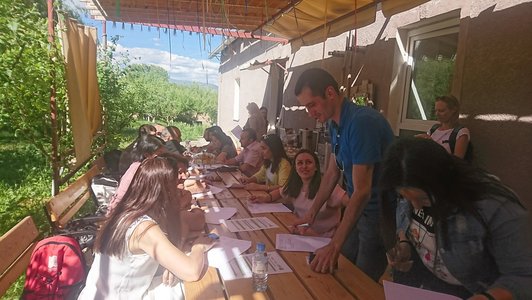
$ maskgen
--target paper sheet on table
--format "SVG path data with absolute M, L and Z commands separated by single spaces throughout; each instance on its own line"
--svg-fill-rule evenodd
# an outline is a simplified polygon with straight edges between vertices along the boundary
M 211 165 L 206 165 L 205 168 L 207 170 L 215 170 L 219 168 L 225 166 L 222 164 L 209 164 Z
M 223 221 L 228 219 L 232 217 L 237 211 L 237 209 L 232 207 L 209 207 L 205 212 L 205 222 L 211 224 L 222 224 Z
M 231 260 L 247 250 L 251 247 L 251 241 L 236 239 L 223 236 L 220 236 L 220 239 L 216 243 L 213 248 L 210 249 L 207 254 L 208 256 L 209 266 L 213 267 L 218 268 L 226 264 Z
M 257 217 L 255 218 L 244 218 L 240 219 L 226 220 L 223 222 L 230 232 L 234 232 L 247 231 L 251 231 L 265 229 L 274 228 L 279 227 L 267 217 Z
M 462 299 L 455 296 L 436 292 L 431 291 L 399 284 L 385 280 L 383 281 L 385 296 L 385 300 L 401 300 L 420 299 L 443 300 L 455 300 Z
M 253 254 L 243 254 L 245 255 L 238 256 L 231 260 L 226 264 L 221 266 L 218 268 L 223 279 L 226 280 L 230 280 L 242 278 L 252 278 L 252 258 Z M 268 275 L 293 272 L 290 268 L 277 252 L 273 251 L 271 252 L 267 252 L 268 257 Z
M 238 125 L 234 127 L 231 131 L 231 134 L 232 132 L 234 136 L 238 139 L 240 139 L 241 133 L 242 133 L 242 129 L 240 125 Z
M 207 185 L 207 189 L 205 189 L 205 191 L 192 194 L 192 197 L 195 198 L 202 198 L 212 196 L 221 192 L 225 189 L 212 185 Z
M 207 178 L 208 176 L 212 174 L 213 173 L 207 173 L 207 174 L 191 175 L 186 179 L 189 180 L 199 180 Z
M 212 185 L 208 185 L 208 189 L 214 194 L 217 194 L 225 190 L 224 189 L 224 188 Z
M 264 213 L 285 212 L 291 212 L 291 210 L 281 203 L 253 203 L 248 201 L 247 206 L 249 211 L 253 214 Z
M 244 188 L 244 184 L 239 183 L 236 182 L 234 183 L 224 185 L 227 187 L 225 188 Z
M 313 252 L 317 249 L 322 247 L 328 244 L 332 240 L 329 238 L 321 237 L 305 236 L 289 234 L 276 234 L 276 249 L 280 250 L 289 251 L 298 251 Z

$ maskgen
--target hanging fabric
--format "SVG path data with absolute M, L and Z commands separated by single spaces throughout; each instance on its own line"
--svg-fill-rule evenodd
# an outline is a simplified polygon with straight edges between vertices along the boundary
M 115 5 L 116 5 L 115 12 L 116 17 L 120 17 L 120 0 L 116 0 Z
M 324 34 L 324 39 L 322 49 L 322 55 L 321 64 L 323 68 L 323 66 L 325 53 L 325 49 L 326 41 L 328 36 L 327 27 L 327 22 L 328 4 L 329 0 L 326 0 L 325 3 L 324 22 L 324 30 L 323 28 Z

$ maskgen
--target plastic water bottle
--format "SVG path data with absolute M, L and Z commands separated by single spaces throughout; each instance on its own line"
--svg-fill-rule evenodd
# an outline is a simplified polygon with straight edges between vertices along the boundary
M 260 242 L 256 246 L 256 251 L 252 258 L 252 273 L 254 290 L 258 292 L 262 292 L 266 291 L 267 287 L 267 281 L 268 275 L 267 271 L 268 265 L 268 257 L 265 251 L 265 244 Z

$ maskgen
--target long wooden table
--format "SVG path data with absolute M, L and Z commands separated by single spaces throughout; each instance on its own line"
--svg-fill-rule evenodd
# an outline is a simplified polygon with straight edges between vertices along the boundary
M 208 230 L 216 230 L 220 235 L 252 241 L 252 245 L 248 253 L 254 252 L 256 242 L 264 242 L 268 251 L 277 251 L 294 272 L 291 273 L 277 274 L 269 276 L 267 292 L 254 292 L 251 278 L 224 281 L 215 268 L 210 267 L 206 274 L 200 281 L 185 283 L 185 291 L 186 299 L 229 299 L 233 300 L 254 299 L 288 300 L 327 299 L 360 299 L 377 300 L 385 298 L 382 286 L 372 280 L 342 255 L 340 259 L 338 269 L 332 274 L 321 274 L 312 271 L 307 263 L 307 252 L 292 252 L 275 250 L 276 235 L 282 233 L 289 233 L 288 229 L 295 216 L 291 213 L 268 213 L 256 215 L 251 215 L 246 206 L 246 202 L 251 193 L 258 195 L 265 192 L 251 192 L 241 189 L 227 189 L 215 195 L 197 199 L 201 207 L 235 207 L 237 212 L 233 219 L 265 216 L 277 224 L 278 228 L 257 231 L 230 233 L 224 225 L 208 225 Z M 240 173 L 232 172 L 218 172 L 217 174 L 223 180 L 212 184 L 222 187 L 228 184 L 238 182 L 237 177 Z M 204 187 L 202 182 L 196 181 L 189 189 L 198 190 Z

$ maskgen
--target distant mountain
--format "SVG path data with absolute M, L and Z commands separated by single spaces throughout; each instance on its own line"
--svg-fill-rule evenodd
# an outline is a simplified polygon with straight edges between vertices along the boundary
M 178 80 L 171 78 L 170 77 L 169 81 L 175 83 L 179 85 L 195 85 L 195 84 L 200 86 L 209 88 L 214 90 L 218 90 L 218 86 L 213 84 L 208 84 L 201 82 L 195 82 L 180 80 Z

